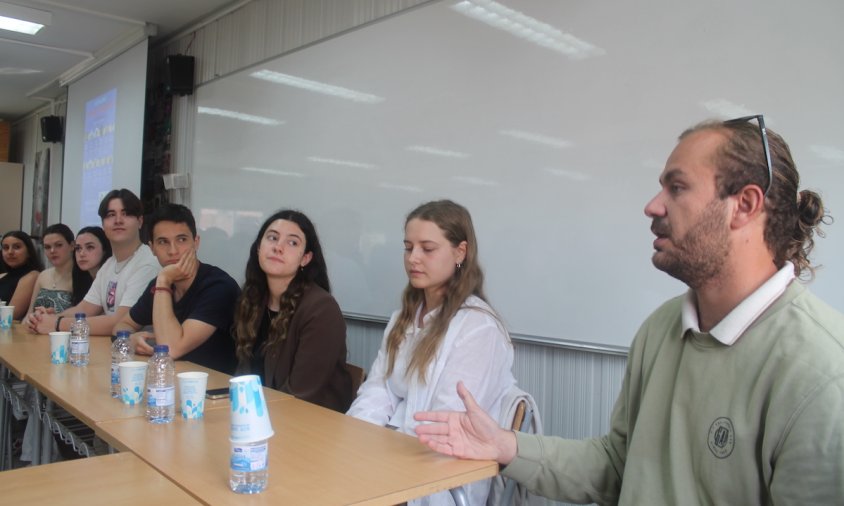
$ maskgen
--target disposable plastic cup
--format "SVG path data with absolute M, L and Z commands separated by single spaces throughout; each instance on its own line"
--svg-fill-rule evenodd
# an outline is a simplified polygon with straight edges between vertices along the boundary
M 12 325 L 13 316 L 14 310 L 14 306 L 7 306 L 3 305 L 5 306 L 0 306 L 0 329 L 6 330 L 11 329 Z
M 69 346 L 70 332 L 64 331 L 49 332 L 50 339 L 51 359 L 51 364 L 62 364 L 67 363 Z
M 143 397 L 147 364 L 146 362 L 136 361 L 119 362 L 120 390 L 121 393 L 120 398 L 123 403 L 132 406 L 140 404 Z
M 230 379 L 231 417 L 231 442 L 240 443 L 254 442 L 267 439 L 274 434 L 270 421 L 260 379 L 258 375 L 246 375 Z
M 177 374 L 182 418 L 189 419 L 199 419 L 203 418 L 204 406 L 204 401 L 206 390 L 208 374 L 204 372 L 185 372 Z

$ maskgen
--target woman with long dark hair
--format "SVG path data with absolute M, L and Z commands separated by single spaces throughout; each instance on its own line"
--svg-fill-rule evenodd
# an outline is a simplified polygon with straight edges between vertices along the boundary
M 87 226 L 78 231 L 75 243 L 75 261 L 72 274 L 73 288 L 72 305 L 77 305 L 82 301 L 90 288 L 100 268 L 112 254 L 111 245 L 107 238 L 103 229 L 98 226 Z
M 331 295 L 326 265 L 315 227 L 302 212 L 282 209 L 265 220 L 251 247 L 245 273 L 245 280 L 235 313 L 234 333 L 239 373 L 260 374 L 265 385 L 342 413 L 349 407 L 353 395 L 351 377 L 345 368 L 346 350 L 345 322 L 337 302 Z
M 348 414 L 379 425 L 393 427 L 412 436 L 416 425 L 413 415 L 419 411 L 464 409 L 456 390 L 458 381 L 462 381 L 486 411 L 497 414 L 501 411 L 503 398 L 516 381 L 512 373 L 513 349 L 507 332 L 497 315 L 486 301 L 483 290 L 483 275 L 478 258 L 477 242 L 470 214 L 464 207 L 449 200 L 424 203 L 409 214 L 405 223 L 404 262 L 409 282 L 403 292 L 401 309 L 394 313 L 385 331 L 382 344 L 366 382 L 362 385 Z M 485 480 L 467 485 L 470 504 L 485 504 L 490 482 Z M 412 504 L 451 505 L 453 500 L 448 493 L 439 493 L 412 502 Z
M 32 239 L 27 233 L 18 230 L 5 233 L 0 241 L 2 245 L 2 256 L 0 256 L 0 300 L 6 301 L 7 305 L 15 307 L 13 317 L 15 319 L 20 319 L 27 313 L 32 295 L 33 288 L 39 273 L 43 269 L 43 265 L 35 249 Z

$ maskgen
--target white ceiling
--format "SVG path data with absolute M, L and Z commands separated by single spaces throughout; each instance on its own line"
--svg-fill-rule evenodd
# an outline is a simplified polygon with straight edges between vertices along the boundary
M 154 35 L 151 42 L 164 39 L 210 15 L 237 2 L 230 0 L 3 0 L 6 2 L 52 12 L 52 23 L 35 35 L 27 35 L 0 29 L 0 119 L 14 120 L 44 105 L 49 98 L 53 98 L 61 91 L 58 84 L 60 76 L 79 64 L 92 59 L 114 43 L 142 30 L 149 24 Z

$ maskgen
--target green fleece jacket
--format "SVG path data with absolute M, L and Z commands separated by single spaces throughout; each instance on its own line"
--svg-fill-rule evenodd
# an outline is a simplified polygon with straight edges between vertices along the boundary
M 610 433 L 604 437 L 582 441 L 518 434 L 518 456 L 502 473 L 524 484 L 534 493 L 564 501 L 584 503 L 641 505 L 756 504 L 795 505 L 844 504 L 844 317 L 794 281 L 783 295 L 772 304 L 732 346 L 724 346 L 707 333 L 683 332 L 681 320 L 682 296 L 668 301 L 643 323 L 629 352 L 625 379 L 612 415 Z

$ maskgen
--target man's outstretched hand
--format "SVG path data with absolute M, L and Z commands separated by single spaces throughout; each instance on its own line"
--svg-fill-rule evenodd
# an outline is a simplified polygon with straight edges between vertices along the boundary
M 466 459 L 483 460 L 493 460 L 506 465 L 515 457 L 517 449 L 515 436 L 512 432 L 499 427 L 497 422 L 481 409 L 462 382 L 458 382 L 457 391 L 466 408 L 466 412 L 444 411 L 416 412 L 414 419 L 425 423 L 418 425 L 415 430 L 420 441 L 439 453 Z

